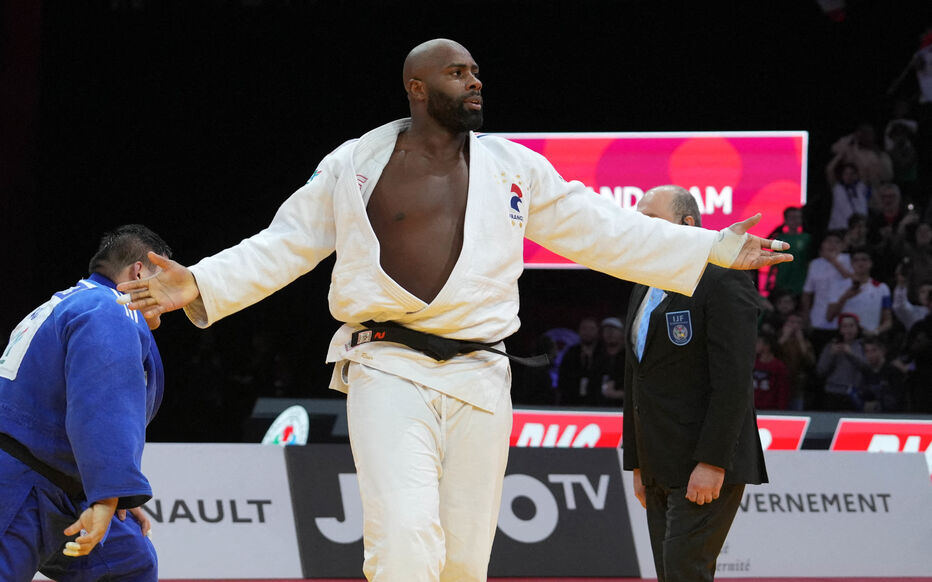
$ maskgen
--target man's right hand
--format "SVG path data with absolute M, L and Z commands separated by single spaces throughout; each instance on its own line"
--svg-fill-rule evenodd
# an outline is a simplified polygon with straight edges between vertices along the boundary
M 66 543 L 63 554 L 70 557 L 78 557 L 88 555 L 104 536 L 116 509 L 118 498 L 114 497 L 101 500 L 90 505 L 79 517 L 74 523 L 63 531 L 66 536 L 80 535 L 75 539 Z
M 140 311 L 146 319 L 156 318 L 163 313 L 182 308 L 199 298 L 199 290 L 193 273 L 186 267 L 166 257 L 150 251 L 147 256 L 160 269 L 157 274 L 151 277 L 121 283 L 117 286 L 117 290 L 131 295 L 131 300 L 128 304 L 129 308 Z

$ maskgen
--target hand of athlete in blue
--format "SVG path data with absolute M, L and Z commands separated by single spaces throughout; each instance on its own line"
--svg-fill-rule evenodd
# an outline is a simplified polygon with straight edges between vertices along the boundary
M 77 538 L 66 543 L 62 554 L 71 557 L 76 557 L 88 555 L 105 535 L 115 511 L 118 499 L 114 497 L 101 500 L 90 505 L 86 510 L 82 512 L 77 521 L 64 530 L 66 537 L 81 533 Z

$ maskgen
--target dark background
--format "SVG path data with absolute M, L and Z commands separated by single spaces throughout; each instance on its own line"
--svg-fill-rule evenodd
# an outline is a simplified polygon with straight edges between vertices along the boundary
M 486 106 L 485 131 L 809 130 L 810 136 L 808 227 L 817 234 L 827 217 L 823 171 L 830 143 L 866 119 L 882 130 L 893 100 L 885 93 L 918 48 L 918 37 L 932 22 L 932 2 L 848 0 L 843 21 L 833 21 L 814 0 L 759 2 L 675 2 L 511 0 L 463 2 L 349 1 L 21 0 L 0 6 L 0 242 L 5 260 L 0 335 L 5 336 L 23 316 L 52 293 L 83 277 L 101 232 L 123 223 L 143 222 L 161 234 L 175 250 L 175 259 L 188 265 L 266 227 L 282 200 L 307 180 L 320 158 L 344 141 L 407 113 L 400 68 L 408 49 L 431 37 L 451 37 L 466 46 L 480 65 Z M 328 397 L 329 368 L 322 363 L 328 339 L 337 326 L 326 307 L 330 261 L 316 270 L 260 304 L 218 323 L 210 333 L 194 329 L 180 313 L 166 316 L 157 335 L 169 376 L 165 407 L 150 429 L 151 440 L 224 440 L 211 423 L 233 423 L 262 391 L 245 380 L 223 388 L 226 404 L 217 401 L 214 370 L 236 371 L 267 344 L 289 362 L 291 395 Z M 575 327 L 582 314 L 623 316 L 628 285 L 590 271 L 528 271 L 521 279 L 523 329 L 508 342 L 511 351 L 530 353 L 537 334 L 552 327 Z M 186 363 L 210 340 L 224 356 L 192 375 Z M 914 98 L 915 79 L 909 74 L 897 95 Z M 200 421 L 200 434 L 180 429 Z

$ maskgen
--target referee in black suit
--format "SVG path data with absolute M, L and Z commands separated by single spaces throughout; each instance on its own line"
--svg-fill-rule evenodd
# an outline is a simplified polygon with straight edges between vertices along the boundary
M 745 485 L 768 482 L 754 411 L 752 378 L 757 330 L 758 296 L 748 274 L 708 265 L 692 297 L 637 285 L 632 290 L 627 315 L 628 343 L 626 353 L 623 452 L 625 470 L 634 470 L 634 493 L 646 510 L 649 532 L 659 582 L 713 581 L 716 561 L 739 506 Z M 702 221 L 696 201 L 690 193 L 679 186 L 660 186 L 646 192 L 637 205 L 638 212 L 675 223 L 699 227 Z

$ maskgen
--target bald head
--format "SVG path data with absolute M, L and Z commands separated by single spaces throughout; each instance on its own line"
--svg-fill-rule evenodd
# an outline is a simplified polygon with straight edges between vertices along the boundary
M 701 226 L 701 215 L 696 200 L 687 189 L 675 185 L 663 185 L 648 190 L 638 202 L 637 209 L 641 213 L 652 217 L 661 218 L 675 224 L 686 224 L 692 226 Z
M 408 54 L 404 62 L 403 71 L 403 80 L 406 90 L 409 90 L 409 81 L 413 79 L 423 80 L 431 72 L 441 69 L 449 63 L 455 61 L 458 55 L 464 55 L 472 60 L 467 50 L 457 42 L 447 39 L 438 38 L 426 41 L 413 48 Z

